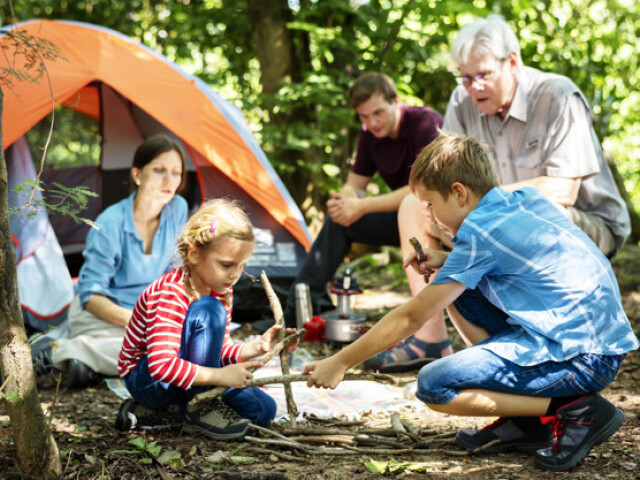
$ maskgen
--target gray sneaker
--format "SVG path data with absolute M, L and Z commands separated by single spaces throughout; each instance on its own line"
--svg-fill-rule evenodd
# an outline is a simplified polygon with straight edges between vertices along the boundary
M 151 408 L 143 405 L 130 398 L 124 401 L 121 405 L 118 412 L 115 423 L 116 430 L 124 431 L 137 428 L 151 430 L 165 429 L 180 426 L 183 424 L 181 408 L 177 405 L 172 405 L 166 408 Z
M 241 417 L 225 403 L 220 397 L 217 397 L 195 406 L 188 406 L 185 412 L 184 418 L 186 423 L 211 438 L 217 440 L 231 440 L 243 438 L 250 423 L 249 420 Z

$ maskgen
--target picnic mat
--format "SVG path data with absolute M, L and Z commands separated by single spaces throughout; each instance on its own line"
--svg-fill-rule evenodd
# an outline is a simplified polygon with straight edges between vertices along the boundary
M 344 381 L 335 390 L 308 388 L 304 382 L 295 382 L 291 384 L 294 398 L 299 411 L 299 420 L 303 420 L 303 415 L 314 415 L 321 418 L 333 418 L 339 416 L 350 420 L 360 418 L 362 414 L 391 411 L 426 409 L 423 403 L 416 399 L 413 393 L 415 389 L 415 382 L 401 387 L 381 384 L 369 381 Z M 283 384 L 272 384 L 261 388 L 275 399 L 277 406 L 276 420 L 288 418 Z M 313 356 L 302 348 L 290 355 L 290 367 L 291 373 L 301 373 L 304 365 L 314 361 Z M 254 378 L 260 378 L 281 375 L 280 361 L 277 357 L 254 373 Z M 112 378 L 106 380 L 107 387 L 124 400 L 130 396 L 120 379 Z

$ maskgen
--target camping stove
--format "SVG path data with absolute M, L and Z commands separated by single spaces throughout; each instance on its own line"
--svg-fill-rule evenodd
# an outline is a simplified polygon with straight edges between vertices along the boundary
M 352 312 L 352 300 L 353 296 L 362 293 L 358 286 L 357 281 L 353 275 L 350 267 L 346 267 L 342 275 L 335 276 L 334 286 L 331 290 L 337 297 L 337 310 L 323 316 L 325 320 L 325 332 L 326 340 L 333 342 L 350 343 L 357 339 L 360 335 L 360 330 L 367 316 Z

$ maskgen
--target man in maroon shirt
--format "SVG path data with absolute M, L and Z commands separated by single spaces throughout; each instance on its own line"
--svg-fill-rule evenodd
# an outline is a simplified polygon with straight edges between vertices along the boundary
M 428 233 L 430 224 L 420 203 L 407 186 L 410 169 L 419 152 L 439 134 L 437 130 L 442 124 L 442 116 L 429 107 L 411 107 L 400 103 L 393 81 L 387 75 L 371 72 L 358 77 L 349 91 L 350 103 L 357 113 L 363 126 L 359 139 L 355 162 L 341 191 L 333 193 L 327 203 L 328 216 L 294 283 L 307 283 L 310 287 L 314 313 L 334 308 L 326 293 L 326 284 L 332 278 L 354 242 L 380 246 L 384 245 L 401 246 L 405 257 L 411 249 L 408 239 L 415 235 L 426 247 L 441 248 Z M 417 368 L 434 359 L 452 353 L 441 313 L 429 322 L 429 330 L 420 340 L 414 337 L 394 349 L 370 360 L 367 366 L 381 371 L 394 372 Z M 366 188 L 376 171 L 393 191 L 375 196 L 365 196 Z M 411 291 L 414 296 L 425 286 L 424 278 L 411 269 L 406 269 Z M 292 287 L 285 312 L 286 326 L 295 326 L 295 295 Z

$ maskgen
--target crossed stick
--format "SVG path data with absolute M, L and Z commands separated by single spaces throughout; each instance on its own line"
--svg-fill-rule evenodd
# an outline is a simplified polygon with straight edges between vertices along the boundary
M 310 375 L 290 374 L 288 359 L 285 348 L 295 341 L 303 337 L 305 330 L 303 329 L 291 335 L 285 337 L 284 320 L 282 306 L 269 281 L 264 270 L 259 277 L 266 292 L 276 325 L 284 325 L 279 334 L 279 341 L 272 350 L 259 358 L 264 365 L 279 353 L 283 375 L 278 376 L 247 380 L 242 388 L 278 383 L 284 384 L 287 407 L 291 427 L 295 427 L 298 411 L 292 394 L 291 383 L 298 381 L 307 381 Z M 343 380 L 366 380 L 397 385 L 397 379 L 390 375 L 371 373 L 346 373 Z M 200 403 L 208 399 L 218 396 L 227 391 L 228 387 L 215 387 L 194 397 L 190 402 L 191 405 Z M 252 373 L 260 367 L 251 369 Z

